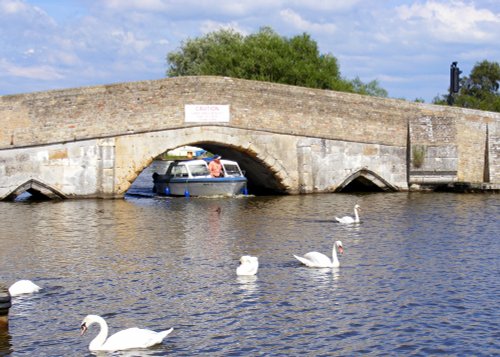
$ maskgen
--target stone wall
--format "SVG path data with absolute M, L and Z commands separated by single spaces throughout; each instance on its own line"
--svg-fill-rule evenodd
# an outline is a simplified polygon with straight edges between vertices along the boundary
M 88 197 L 99 197 L 106 198 L 123 196 L 133 182 L 145 167 L 149 166 L 154 158 L 165 151 L 191 143 L 208 143 L 224 146 L 233 154 L 237 151 L 241 156 L 237 159 L 246 170 L 247 177 L 265 187 L 292 194 L 335 191 L 346 178 L 362 169 L 377 173 L 384 181 L 389 182 L 396 189 L 406 189 L 405 149 L 375 144 L 339 141 L 215 126 L 203 126 L 127 135 L 106 139 L 82 140 L 76 142 L 3 150 L 0 162 L 0 199 L 8 199 L 25 191 L 28 186 L 47 195 L 65 198 Z M 258 160 L 258 165 L 249 162 Z
M 500 124 L 497 119 L 497 121 L 492 123 L 488 125 L 487 129 L 488 135 L 488 148 L 487 155 L 489 166 L 488 164 L 488 169 L 487 182 L 496 183 L 500 183 Z
M 46 187 L 62 198 L 81 197 L 105 197 L 113 196 L 114 186 L 114 139 L 99 139 L 97 140 L 87 140 L 62 144 L 47 145 L 39 147 L 28 147 L 2 151 L 0 163 L 0 199 L 4 199 L 15 192 L 21 186 L 33 187 L 39 191 L 41 187 Z
M 454 182 L 482 183 L 486 182 L 500 183 L 498 160 L 499 154 L 498 148 L 499 144 L 498 130 L 500 123 L 500 114 L 466 109 L 432 106 L 433 112 L 421 112 L 421 116 L 409 118 L 409 174 L 409 183 L 421 183 L 436 184 Z
M 239 80 L 220 77 L 183 77 L 153 81 L 129 83 L 7 96 L 0 97 L 0 120 L 2 127 L 0 134 L 0 149 L 114 136 L 132 133 L 156 131 L 187 126 L 184 120 L 184 104 L 231 104 L 231 122 L 223 125 L 238 128 L 360 142 L 375 142 L 381 144 L 404 146 L 406 139 L 406 118 L 411 106 L 405 101 L 376 98 L 365 96 L 253 81 Z
M 296 148 L 287 160 L 297 160 L 293 166 L 279 166 L 279 161 L 273 158 L 277 153 L 261 153 L 262 157 L 276 163 L 276 169 L 272 163 L 268 166 L 278 177 L 281 170 L 291 170 L 283 175 L 289 179 L 290 189 L 302 192 L 331 191 L 350 173 L 370 167 L 401 189 L 406 188 L 406 183 L 461 182 L 483 182 L 500 183 L 500 114 L 343 93 L 262 82 L 219 77 L 181 77 L 167 79 L 4 96 L 0 96 L 0 161 L 9 151 L 32 148 L 33 153 L 39 145 L 61 146 L 56 152 L 43 154 L 64 159 L 70 143 L 93 140 L 113 140 L 113 144 L 95 146 L 103 152 L 93 155 L 100 163 L 90 162 L 89 166 L 101 171 L 89 182 L 96 187 L 108 187 L 112 184 L 99 181 L 108 176 L 104 171 L 112 171 L 114 176 L 124 167 L 124 180 L 132 180 L 143 164 L 150 161 L 153 149 L 148 151 L 142 143 L 136 147 L 131 146 L 135 135 L 161 133 L 168 131 L 183 130 L 191 135 L 199 128 L 226 128 L 231 132 L 246 133 L 232 139 L 234 146 L 248 147 L 248 141 L 265 138 L 271 143 L 278 134 L 296 139 Z M 231 120 L 227 123 L 185 123 L 184 108 L 185 104 L 229 104 Z M 115 178 L 112 185 L 118 193 L 127 185 Z M 142 148 L 143 152 L 134 152 L 136 163 L 128 162 L 132 156 L 128 152 Z M 119 150 L 112 160 L 104 158 L 110 150 Z M 194 137 L 186 137 L 182 144 L 196 143 Z M 325 166 L 337 168 L 329 173 L 322 170 Z M 273 150 L 280 150 L 279 146 L 267 145 Z M 81 173 L 82 178 L 90 173 Z M 229 141 L 227 136 L 220 139 Z

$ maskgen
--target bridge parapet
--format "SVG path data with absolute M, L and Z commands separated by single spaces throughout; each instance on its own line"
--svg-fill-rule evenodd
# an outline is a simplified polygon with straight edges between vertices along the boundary
M 418 108 L 403 100 L 384 99 L 338 92 L 312 89 L 262 82 L 219 77 L 180 77 L 159 80 L 60 90 L 0 97 L 0 117 L 3 125 L 0 137 L 0 148 L 9 148 L 58 143 L 180 128 L 201 125 L 185 123 L 184 118 L 184 105 L 189 104 L 230 104 L 231 122 L 216 125 L 239 128 L 329 139 L 376 143 L 390 145 L 404 145 L 408 114 Z

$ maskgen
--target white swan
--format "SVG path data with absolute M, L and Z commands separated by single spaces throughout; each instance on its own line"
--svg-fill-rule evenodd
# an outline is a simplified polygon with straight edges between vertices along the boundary
M 360 211 L 361 209 L 359 205 L 357 203 L 354 207 L 354 213 L 355 217 L 354 218 L 350 216 L 345 216 L 341 218 L 335 217 L 335 218 L 339 223 L 348 224 L 355 223 L 359 223 L 360 221 L 358 210 Z
M 240 267 L 239 265 L 236 271 L 236 272 L 238 276 L 243 276 L 254 275 L 257 273 L 259 265 L 258 258 L 253 256 L 242 256 L 240 259 Z
M 29 280 L 20 280 L 12 284 L 9 288 L 9 293 L 11 296 L 15 296 L 37 292 L 41 289 L 40 287 Z
M 309 267 L 318 268 L 324 268 L 339 267 L 340 263 L 337 256 L 337 248 L 339 253 L 343 255 L 343 247 L 342 242 L 338 240 L 333 244 L 332 253 L 332 259 L 325 255 L 321 253 L 317 252 L 311 252 L 307 253 L 302 257 L 300 257 L 295 255 L 293 256 L 303 264 Z
M 144 329 L 140 329 L 136 327 L 123 330 L 116 333 L 108 338 L 108 326 L 106 322 L 102 317 L 95 315 L 87 315 L 83 320 L 81 326 L 81 336 L 88 330 L 88 327 L 94 323 L 98 323 L 100 326 L 100 333 L 89 343 L 89 351 L 114 351 L 137 348 L 146 348 L 161 343 L 164 338 L 173 331 L 173 328 L 160 332 Z

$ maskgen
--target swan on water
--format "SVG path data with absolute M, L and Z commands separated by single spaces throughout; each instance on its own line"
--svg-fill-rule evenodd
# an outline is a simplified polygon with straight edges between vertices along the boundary
M 300 257 L 295 255 L 293 256 L 303 264 L 309 267 L 318 268 L 322 268 L 339 267 L 340 263 L 337 256 L 337 250 L 338 248 L 339 254 L 343 254 L 343 247 L 342 242 L 338 240 L 333 244 L 332 253 L 332 259 L 325 255 L 321 253 L 317 252 L 311 252 L 307 253 L 302 257 Z
M 355 223 L 359 223 L 360 221 L 358 210 L 360 211 L 361 209 L 359 205 L 357 203 L 354 207 L 354 218 L 350 216 L 345 216 L 341 218 L 335 217 L 336 221 L 340 223 L 348 224 Z
M 254 275 L 257 273 L 259 265 L 258 258 L 254 256 L 249 256 L 245 255 L 240 258 L 240 265 L 237 269 L 236 272 L 238 276 L 243 276 Z
M 40 287 L 29 280 L 20 280 L 12 284 L 9 288 L 9 293 L 11 296 L 15 296 L 37 292 L 41 289 Z
M 138 348 L 146 348 L 161 343 L 164 338 L 173 331 L 173 328 L 159 332 L 135 327 L 126 329 L 118 332 L 108 338 L 108 326 L 105 320 L 101 317 L 97 315 L 87 315 L 83 320 L 81 324 L 81 335 L 84 335 L 90 325 L 96 323 L 100 325 L 100 330 L 97 336 L 89 343 L 89 351 L 114 351 Z

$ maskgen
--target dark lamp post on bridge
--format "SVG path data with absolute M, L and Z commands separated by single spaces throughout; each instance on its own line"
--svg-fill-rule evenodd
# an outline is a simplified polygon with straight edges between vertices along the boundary
M 457 63 L 456 61 L 451 63 L 450 70 L 450 84 L 448 100 L 447 101 L 449 105 L 453 105 L 454 101 L 454 94 L 459 92 L 460 86 L 460 74 L 462 73 L 458 67 L 457 68 Z

